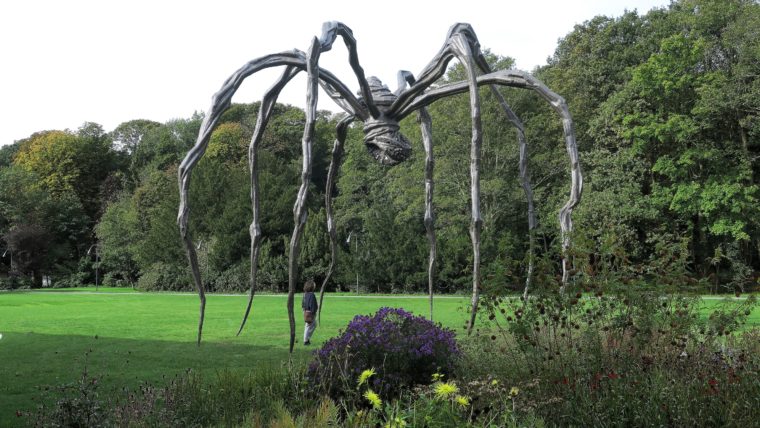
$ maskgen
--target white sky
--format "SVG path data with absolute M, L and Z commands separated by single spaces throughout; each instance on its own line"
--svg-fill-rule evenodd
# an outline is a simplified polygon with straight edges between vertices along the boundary
M 441 47 L 449 27 L 456 22 L 471 23 L 482 45 L 497 54 L 514 57 L 518 68 L 529 70 L 546 62 L 559 40 L 577 25 L 597 15 L 619 16 L 627 9 L 642 12 L 669 4 L 669 0 L 439 0 L 434 2 L 387 0 L 373 3 L 360 1 L 226 0 L 6 0 L 0 6 L 0 146 L 45 129 L 76 129 L 85 121 L 100 123 L 107 132 L 129 119 L 149 119 L 162 122 L 175 118 L 189 118 L 194 111 L 205 111 L 224 80 L 247 61 L 271 53 L 308 48 L 311 37 L 320 35 L 322 22 L 338 19 L 351 27 L 358 44 L 359 58 L 367 76 L 375 75 L 395 90 L 397 70 L 404 69 L 418 73 Z M 319 64 L 335 73 L 354 91 L 359 88 L 348 66 L 347 51 L 339 39 L 331 52 L 323 54 Z M 280 73 L 271 70 L 249 77 L 234 98 L 235 102 L 256 102 Z M 306 79 L 302 77 L 293 80 L 279 101 L 304 106 Z M 321 93 L 320 109 L 338 109 Z

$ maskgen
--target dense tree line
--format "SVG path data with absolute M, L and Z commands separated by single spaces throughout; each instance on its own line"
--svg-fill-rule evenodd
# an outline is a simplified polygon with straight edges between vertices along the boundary
M 598 16 L 580 25 L 560 41 L 552 58 L 533 73 L 567 100 L 574 118 L 585 179 L 583 200 L 575 215 L 574 274 L 590 277 L 611 270 L 633 270 L 657 282 L 660 274 L 678 266 L 691 277 L 715 288 L 756 286 L 760 264 L 760 49 L 760 4 L 749 0 L 682 0 L 644 14 L 629 12 L 618 18 Z M 176 166 L 195 140 L 202 116 L 162 123 L 134 119 L 107 133 L 98 124 L 86 123 L 76 131 L 44 131 L 0 149 L 0 245 L 6 255 L 0 261 L 0 273 L 40 287 L 46 274 L 56 284 L 93 283 L 96 266 L 104 283 L 154 289 L 190 289 L 190 280 L 175 221 L 178 202 Z M 350 128 L 344 161 L 334 193 L 340 252 L 333 288 L 378 291 L 420 291 L 426 289 L 427 242 L 424 225 L 424 154 L 419 142 L 410 160 L 391 169 L 375 163 L 363 149 L 361 126 Z M 243 290 L 248 284 L 250 207 L 247 151 L 259 104 L 233 105 L 223 117 L 193 178 L 191 189 L 191 223 L 205 279 L 213 290 Z M 514 131 L 490 92 L 483 90 L 484 147 L 482 180 L 484 225 L 482 255 L 485 285 L 519 287 L 525 275 L 528 246 L 527 202 L 518 178 L 518 148 Z M 454 292 L 468 289 L 471 261 L 469 226 L 469 102 L 466 95 L 441 100 L 430 107 L 434 133 L 438 256 L 438 292 Z M 259 163 L 263 241 L 259 278 L 264 289 L 283 290 L 287 282 L 287 245 L 292 228 L 292 209 L 300 177 L 300 144 L 304 123 L 304 111 L 279 104 L 264 139 Z M 536 259 L 546 284 L 557 274 L 559 237 L 556 215 L 570 188 L 560 122 L 546 102 L 527 90 L 502 89 L 503 94 L 525 124 L 537 212 Z M 302 275 L 321 280 L 330 262 L 323 204 L 327 170 L 338 115 L 322 112 L 317 126 L 309 216 L 300 257 Z M 418 125 L 413 118 L 402 123 L 402 131 L 413 141 L 421 141 Z M 508 68 L 512 59 L 489 53 L 488 58 L 496 68 Z M 444 80 L 455 81 L 465 77 L 460 65 L 451 66 Z

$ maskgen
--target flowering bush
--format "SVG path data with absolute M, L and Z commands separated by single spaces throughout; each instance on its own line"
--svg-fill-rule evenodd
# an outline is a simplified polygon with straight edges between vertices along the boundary
M 460 352 L 455 339 L 455 332 L 398 308 L 380 308 L 374 315 L 360 315 L 355 317 L 340 335 L 327 341 L 320 350 L 315 351 L 315 357 L 308 370 L 309 380 L 315 384 L 320 393 L 325 393 L 333 397 L 343 397 L 356 390 L 356 381 L 366 369 L 373 368 L 377 374 L 368 380 L 371 388 L 386 397 L 396 395 L 401 389 L 415 385 L 428 383 L 435 372 L 448 374 L 453 371 Z
M 760 390 L 760 342 L 757 329 L 741 331 L 757 303 L 754 295 L 742 300 L 732 300 L 705 319 L 700 299 L 634 289 L 624 290 L 612 295 L 605 294 L 600 287 L 592 293 L 570 291 L 564 296 L 557 294 L 535 294 L 526 300 L 502 298 L 484 299 L 480 334 L 465 343 L 458 381 L 462 392 L 472 398 L 473 420 L 512 414 L 519 422 L 535 416 L 550 425 L 596 426 L 600 425 L 641 426 L 734 426 L 757 425 Z M 487 388 L 481 383 L 492 376 L 504 382 L 505 389 Z

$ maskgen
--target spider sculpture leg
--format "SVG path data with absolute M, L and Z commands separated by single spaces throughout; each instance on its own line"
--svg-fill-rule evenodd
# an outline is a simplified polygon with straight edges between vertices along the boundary
M 480 210 L 480 169 L 482 145 L 482 128 L 480 108 L 480 99 L 476 77 L 475 64 L 472 47 L 467 38 L 460 33 L 454 33 L 450 38 L 450 43 L 453 52 L 464 66 L 467 72 L 470 100 L 470 108 L 472 124 L 471 133 L 470 168 L 471 188 L 470 196 L 471 204 L 471 213 L 470 234 L 473 250 L 473 271 L 471 307 L 471 315 L 467 332 L 471 332 L 474 326 L 475 318 L 478 308 L 480 289 L 480 239 L 483 221 Z
M 287 305 L 290 327 L 290 353 L 293 349 L 295 340 L 294 297 L 298 271 L 298 259 L 300 247 L 300 241 L 307 219 L 306 200 L 311 179 L 312 160 L 311 151 L 316 119 L 318 80 L 318 62 L 321 52 L 320 41 L 315 37 L 308 52 L 307 71 L 308 75 L 306 120 L 302 143 L 302 166 L 301 183 L 294 209 L 294 218 L 295 224 L 289 247 L 289 283 Z
M 425 206 L 424 223 L 430 247 L 428 262 L 428 286 L 429 298 L 430 320 L 433 321 L 433 289 L 435 273 L 435 263 L 437 251 L 437 244 L 435 230 L 435 218 L 433 202 L 434 188 L 434 182 L 433 178 L 434 166 L 433 144 L 432 137 L 432 120 L 426 108 L 421 108 L 418 112 L 417 118 L 421 128 L 421 133 L 426 156 L 425 159 Z
M 445 43 L 439 52 L 420 74 L 419 78 L 410 88 L 399 95 L 390 108 L 390 114 L 398 120 L 441 97 L 463 92 L 470 92 L 472 127 L 471 156 L 471 207 L 472 219 L 470 229 L 471 240 L 473 245 L 473 284 L 472 307 L 468 331 L 472 331 L 478 306 L 480 277 L 479 262 L 479 233 L 482 226 L 479 210 L 479 161 L 482 138 L 480 130 L 480 105 L 476 87 L 483 84 L 496 84 L 534 89 L 552 105 L 561 115 L 566 138 L 566 144 L 571 160 L 572 181 L 571 198 L 560 212 L 560 222 L 563 238 L 563 255 L 567 253 L 571 228 L 570 213 L 580 199 L 581 176 L 577 161 L 577 153 L 570 115 L 563 100 L 535 79 L 525 74 L 520 74 L 523 80 L 506 83 L 497 79 L 493 81 L 483 81 L 475 75 L 475 64 L 484 71 L 488 71 L 488 65 L 480 50 L 479 42 L 472 28 L 467 24 L 455 24 L 450 30 Z M 430 85 L 443 76 L 448 62 L 455 57 L 463 64 L 469 78 L 464 81 L 429 90 Z M 563 272 L 563 285 L 567 280 L 567 256 L 562 260 Z
M 532 280 L 532 276 L 534 264 L 535 228 L 536 224 L 534 207 L 533 206 L 533 194 L 528 171 L 527 152 L 527 143 L 524 130 L 524 126 L 518 117 L 512 110 L 504 98 L 498 90 L 497 85 L 489 85 L 492 92 L 498 101 L 505 113 L 509 122 L 516 128 L 519 145 L 519 176 L 526 198 L 528 206 L 529 239 L 528 264 L 525 286 L 523 294 L 523 300 L 527 302 L 527 296 Z M 465 28 L 465 36 L 471 39 L 471 43 L 476 54 L 475 58 L 480 69 L 485 73 L 492 73 L 491 68 L 481 51 L 475 35 L 471 28 Z
M 296 67 L 288 66 L 278 80 L 268 91 L 263 98 L 260 106 L 254 131 L 248 151 L 251 188 L 250 193 L 253 217 L 249 230 L 251 240 L 250 249 L 251 267 L 250 278 L 249 299 L 237 336 L 241 333 L 250 312 L 256 289 L 258 265 L 262 234 L 261 229 L 258 171 L 258 148 L 278 97 L 281 91 L 290 80 L 300 71 Z
M 361 95 L 369 114 L 374 118 L 378 117 L 380 113 L 374 102 L 370 88 L 362 67 L 360 66 L 358 58 L 357 43 L 350 28 L 341 22 L 331 21 L 323 24 L 322 33 L 320 38 L 321 50 L 323 52 L 330 50 L 335 40 L 338 36 L 342 37 L 346 46 L 349 51 L 349 63 L 357 78 L 360 88 Z M 362 119 L 367 119 L 365 115 Z
M 306 62 L 308 78 L 306 121 L 302 145 L 303 157 L 302 182 L 294 209 L 295 225 L 290 243 L 289 260 L 289 287 L 287 304 L 290 326 L 290 353 L 293 349 L 295 340 L 294 293 L 298 274 L 298 256 L 300 248 L 300 241 L 307 218 L 307 212 L 305 204 L 311 177 L 311 149 L 316 117 L 319 77 L 320 70 L 318 66 L 318 61 L 322 52 L 329 51 L 338 35 L 342 37 L 349 51 L 349 62 L 356 76 L 360 86 L 364 104 L 372 117 L 378 117 L 380 113 L 373 100 L 369 85 L 359 64 L 356 43 L 350 28 L 339 22 L 328 22 L 323 25 L 322 35 L 319 39 L 314 38 L 308 53 Z M 324 284 L 320 292 L 320 300 L 323 299 Z M 367 119 L 367 112 L 362 117 Z
M 515 70 L 502 70 L 478 77 L 477 85 L 498 85 L 528 89 L 534 91 L 549 103 L 562 120 L 566 148 L 570 162 L 571 187 L 569 199 L 559 211 L 559 220 L 562 238 L 563 257 L 562 262 L 563 275 L 561 291 L 564 291 L 564 287 L 568 280 L 568 262 L 567 254 L 570 243 L 570 233 L 572 229 L 572 222 L 571 217 L 572 211 L 580 201 L 582 190 L 582 174 L 580 168 L 572 118 L 566 103 L 564 99 L 552 91 L 537 79 L 526 73 Z M 407 106 L 396 114 L 402 117 L 441 98 L 452 95 L 469 91 L 471 86 L 469 82 L 457 82 L 435 88 L 409 101 Z
M 535 229 L 536 225 L 532 187 L 528 170 L 527 151 L 527 141 L 525 136 L 524 125 L 510 107 L 495 85 L 489 85 L 492 91 L 505 113 L 509 122 L 514 126 L 517 132 L 519 147 L 519 178 L 527 199 L 528 213 L 529 247 L 528 252 L 528 265 L 523 295 L 524 301 L 527 301 L 528 292 L 531 286 L 534 266 Z M 490 72 L 487 68 L 485 71 Z
M 425 184 L 426 193 L 425 224 L 430 245 L 430 251 L 428 267 L 428 278 L 431 319 L 433 319 L 433 289 L 436 252 L 436 242 L 434 226 L 433 193 L 434 186 L 433 175 L 434 160 L 432 149 L 432 134 L 430 117 L 425 107 L 418 109 L 418 122 L 420 122 L 424 148 L 426 153 Z M 494 85 L 490 85 L 492 91 L 497 98 L 509 121 L 516 129 L 518 134 L 520 160 L 519 165 L 521 183 L 526 195 L 528 207 L 529 239 L 529 260 L 524 293 L 526 297 L 531 282 L 533 267 L 534 236 L 535 220 L 532 191 L 527 166 L 527 144 L 523 124 Z M 397 96 L 403 93 L 407 84 L 412 85 L 416 82 L 411 72 L 401 70 L 398 75 L 399 86 L 396 92 Z M 478 63 L 483 71 L 490 72 L 489 66 L 482 55 L 478 53 Z
M 417 120 L 420 125 L 423 144 L 426 156 L 425 161 L 425 206 L 424 223 L 429 243 L 428 274 L 428 284 L 429 300 L 430 320 L 433 321 L 433 287 L 435 280 L 435 273 L 437 250 L 437 246 L 435 230 L 435 216 L 433 203 L 434 185 L 433 173 L 434 169 L 433 141 L 432 136 L 432 120 L 426 108 L 422 107 L 417 112 Z M 407 83 L 412 86 L 416 80 L 411 72 L 404 70 L 398 71 L 398 88 L 395 93 L 397 96 L 405 91 Z
M 405 108 L 413 101 L 415 96 L 421 93 L 445 73 L 448 62 L 453 58 L 457 58 L 466 70 L 468 78 L 466 82 L 469 88 L 471 121 L 472 121 L 471 136 L 470 167 L 471 189 L 470 195 L 471 211 L 470 234 L 473 252 L 471 314 L 468 331 L 472 331 L 478 307 L 480 288 L 480 237 L 483 223 L 480 208 L 480 166 L 482 142 L 482 127 L 480 109 L 480 99 L 477 82 L 476 69 L 477 56 L 480 55 L 479 45 L 471 27 L 466 24 L 456 24 L 450 29 L 446 42 L 439 52 L 420 74 L 419 78 L 408 91 L 402 92 L 390 107 L 391 114 L 399 118 L 404 117 Z
M 325 194 L 325 203 L 327 222 L 327 228 L 331 244 L 331 258 L 328 270 L 320 288 L 320 294 L 317 317 L 318 321 L 321 319 L 321 311 L 323 307 L 323 301 L 326 285 L 333 274 L 337 256 L 337 233 L 333 217 L 332 200 L 333 189 L 344 151 L 344 145 L 347 134 L 348 126 L 356 119 L 352 116 L 347 116 L 339 122 L 336 128 L 336 139 L 332 150 L 331 161 L 328 172 Z
M 263 69 L 277 66 L 294 67 L 293 73 L 307 69 L 307 61 L 303 52 L 295 51 L 269 55 L 250 61 L 230 76 L 224 83 L 219 91 L 213 96 L 211 105 L 203 121 L 195 144 L 182 161 L 178 170 L 180 201 L 178 217 L 178 224 L 191 268 L 193 280 L 199 293 L 200 303 L 200 311 L 197 344 L 201 341 L 206 302 L 205 289 L 200 274 L 196 252 L 189 229 L 189 214 L 190 210 L 188 194 L 192 170 L 205 152 L 211 135 L 223 113 L 231 104 L 231 99 L 245 78 Z M 313 74 L 317 76 L 318 82 L 334 101 L 351 115 L 361 118 L 369 117 L 366 108 L 340 80 L 327 70 L 316 68 Z M 251 281 L 251 287 L 255 290 L 255 282 Z M 289 307 L 292 319 L 292 301 Z M 263 123 L 260 132 L 264 129 Z M 281 80 L 282 84 L 288 83 Z

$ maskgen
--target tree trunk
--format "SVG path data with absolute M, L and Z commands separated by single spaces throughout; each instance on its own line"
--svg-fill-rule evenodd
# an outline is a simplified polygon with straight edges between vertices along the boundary
M 40 270 L 35 269 L 32 273 L 32 288 L 42 288 L 43 279 L 42 274 Z

